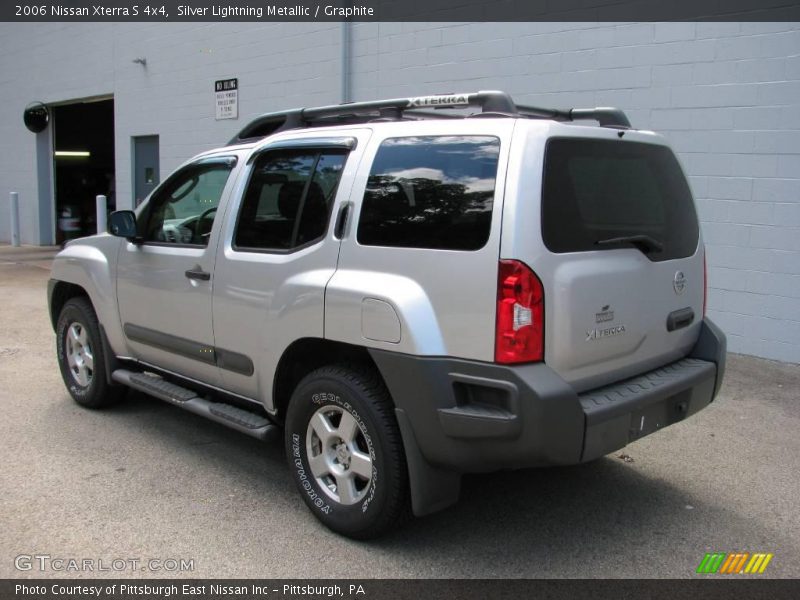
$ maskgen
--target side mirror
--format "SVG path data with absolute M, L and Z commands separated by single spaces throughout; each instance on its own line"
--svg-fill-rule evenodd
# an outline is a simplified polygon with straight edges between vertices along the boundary
M 112 235 L 125 238 L 131 241 L 135 241 L 138 237 L 138 232 L 135 213 L 130 210 L 119 210 L 111 213 L 109 220 L 109 225 L 108 230 Z

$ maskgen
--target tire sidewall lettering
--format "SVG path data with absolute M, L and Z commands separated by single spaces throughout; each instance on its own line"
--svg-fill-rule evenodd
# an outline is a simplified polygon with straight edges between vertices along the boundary
M 301 436 L 297 433 L 292 433 L 292 459 L 300 485 L 315 507 L 323 513 L 327 515 L 333 513 L 333 508 L 318 494 L 313 485 L 306 472 L 301 449 Z

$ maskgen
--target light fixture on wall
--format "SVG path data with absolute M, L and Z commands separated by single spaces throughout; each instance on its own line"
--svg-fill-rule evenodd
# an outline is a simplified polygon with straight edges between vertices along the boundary
M 40 133 L 47 127 L 50 117 L 48 107 L 41 102 L 36 101 L 28 104 L 24 111 L 23 118 L 26 128 L 33 133 Z
M 147 59 L 144 57 L 138 57 L 134 59 L 131 61 L 135 64 L 139 64 L 146 68 L 147 66 Z
M 58 150 L 54 152 L 55 157 L 60 158 L 87 158 L 91 156 L 90 151 L 58 151 Z

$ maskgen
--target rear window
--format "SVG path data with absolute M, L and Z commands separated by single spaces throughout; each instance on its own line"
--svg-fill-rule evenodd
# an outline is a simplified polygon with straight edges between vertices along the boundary
M 381 145 L 372 166 L 365 193 L 357 234 L 358 243 L 364 245 L 455 250 L 477 250 L 485 245 L 489 236 L 500 143 L 498 138 L 491 136 L 424 136 L 386 139 Z
M 548 142 L 546 150 L 542 202 L 542 231 L 544 243 L 550 251 L 557 253 L 575 252 L 636 246 L 641 248 L 652 261 L 659 261 L 686 257 L 694 254 L 698 241 L 698 224 L 689 186 L 672 151 L 663 146 L 616 140 L 595 140 L 576 138 L 554 138 Z M 632 242 L 624 240 L 636 236 Z

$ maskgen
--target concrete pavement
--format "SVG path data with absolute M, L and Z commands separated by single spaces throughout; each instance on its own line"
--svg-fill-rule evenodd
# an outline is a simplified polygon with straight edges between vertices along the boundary
M 4 243 L 0 245 L 0 265 L 6 266 L 15 264 L 20 265 L 27 265 L 49 270 L 53 258 L 61 248 L 57 246 L 24 246 L 14 247 Z

